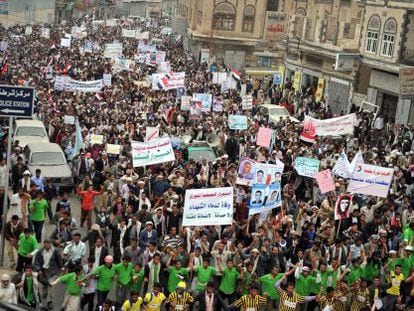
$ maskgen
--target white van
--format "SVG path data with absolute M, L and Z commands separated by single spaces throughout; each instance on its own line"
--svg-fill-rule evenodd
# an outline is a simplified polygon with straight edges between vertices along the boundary
M 19 119 L 15 121 L 14 127 L 13 138 L 13 142 L 19 141 L 19 145 L 23 148 L 29 143 L 38 142 L 50 142 L 47 132 L 44 125 L 41 121 L 37 120 L 23 119 Z

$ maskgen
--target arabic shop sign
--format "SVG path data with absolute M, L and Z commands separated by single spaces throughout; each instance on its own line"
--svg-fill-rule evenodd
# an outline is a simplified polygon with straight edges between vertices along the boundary
M 156 164 L 173 161 L 175 161 L 175 155 L 172 148 L 171 141 L 169 137 L 162 137 L 164 138 L 155 139 L 148 142 L 132 142 L 132 158 L 134 167 L 139 167 Z
M 400 80 L 400 94 L 401 98 L 406 99 L 410 99 L 414 98 L 414 67 L 402 67 L 404 68 L 400 68 L 399 74 Z

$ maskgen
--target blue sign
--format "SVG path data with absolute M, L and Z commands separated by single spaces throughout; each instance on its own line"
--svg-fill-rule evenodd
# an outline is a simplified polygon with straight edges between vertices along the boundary
M 273 80 L 273 84 L 277 84 L 278 85 L 282 84 L 282 77 L 280 73 L 278 72 L 274 74 Z
M 34 88 L 13 86 L 0 85 L 0 116 L 5 117 L 22 117 L 31 118 L 33 113 L 34 102 L 35 96 L 35 92 Z

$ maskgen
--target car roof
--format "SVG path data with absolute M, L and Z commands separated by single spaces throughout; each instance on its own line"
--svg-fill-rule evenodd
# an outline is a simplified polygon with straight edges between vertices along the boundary
M 29 126 L 44 127 L 44 125 L 42 121 L 29 119 L 19 119 L 15 121 L 16 125 L 23 126 Z
M 56 143 L 44 142 L 37 142 L 33 143 L 28 143 L 25 148 L 29 148 L 32 152 L 41 152 L 39 151 L 46 152 L 62 152 L 62 151 L 61 147 L 57 144 Z

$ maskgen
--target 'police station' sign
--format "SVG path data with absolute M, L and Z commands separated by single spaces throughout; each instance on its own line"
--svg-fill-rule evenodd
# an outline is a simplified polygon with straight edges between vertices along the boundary
M 31 118 L 33 113 L 34 100 L 35 96 L 35 92 L 34 88 L 14 86 L 0 85 L 0 116 L 6 117 L 10 117 Z

